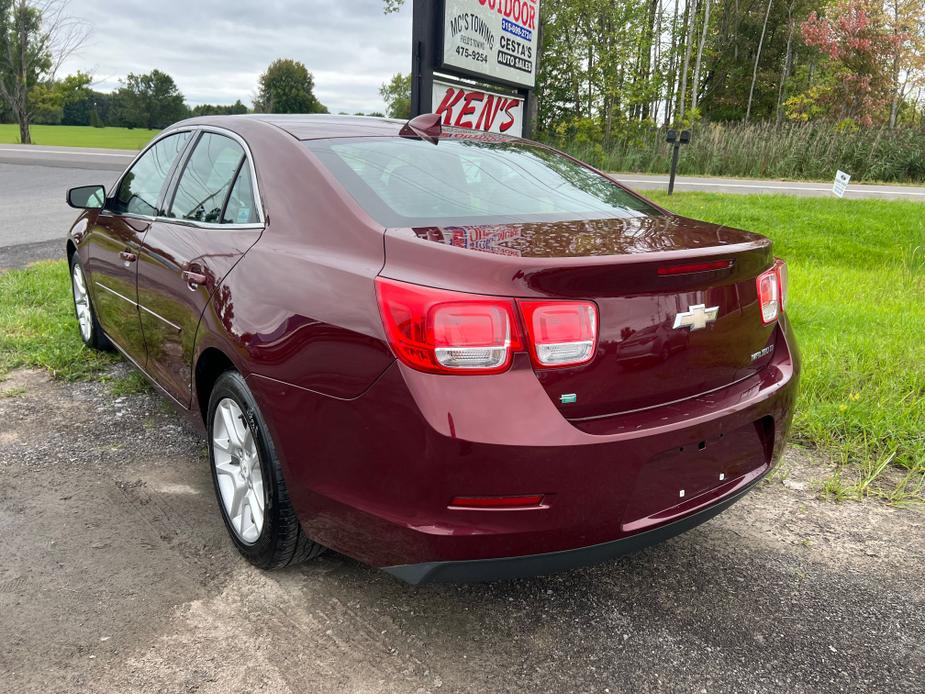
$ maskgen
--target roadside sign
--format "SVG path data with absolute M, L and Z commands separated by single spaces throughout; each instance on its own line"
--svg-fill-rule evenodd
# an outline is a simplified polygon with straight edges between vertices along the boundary
M 837 170 L 832 192 L 837 197 L 842 198 L 846 193 L 851 177 L 851 175 L 840 170 Z
M 443 124 L 487 132 L 499 133 L 520 137 L 523 131 L 524 115 L 524 101 L 521 97 L 500 94 L 471 87 L 434 80 L 432 105 L 434 113 L 441 115 Z
M 412 117 L 439 110 L 444 124 L 470 128 L 477 131 L 505 133 L 530 138 L 532 123 L 536 118 L 535 87 L 541 39 L 540 10 L 541 0 L 414 0 L 412 34 L 412 78 L 411 111 Z
M 475 77 L 484 78 L 490 82 L 530 88 L 535 86 L 539 10 L 540 0 L 445 0 L 443 20 L 443 67 L 451 67 Z

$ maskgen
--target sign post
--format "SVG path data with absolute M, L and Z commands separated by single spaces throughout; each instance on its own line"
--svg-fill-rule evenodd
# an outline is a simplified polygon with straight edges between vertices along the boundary
M 533 103 L 539 48 L 539 24 L 540 0 L 414 0 L 413 13 L 412 78 L 412 117 L 431 112 L 440 113 L 444 125 L 529 137 L 535 108 Z
M 433 69 L 436 61 L 435 50 L 435 40 L 437 29 L 436 19 L 438 2 L 427 0 L 414 0 L 413 7 L 412 54 L 412 84 L 411 105 L 412 117 L 430 112 L 431 94 L 433 87 Z
M 666 141 L 672 145 L 672 155 L 668 188 L 668 194 L 672 195 L 673 193 L 681 145 L 690 143 L 691 134 L 689 130 L 680 131 L 680 135 L 675 129 L 669 129 L 666 136 Z

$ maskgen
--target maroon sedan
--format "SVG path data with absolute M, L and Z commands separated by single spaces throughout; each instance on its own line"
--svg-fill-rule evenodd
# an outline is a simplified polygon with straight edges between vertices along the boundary
M 674 216 L 584 164 L 545 146 L 514 138 L 441 127 L 432 115 L 403 124 L 376 118 L 269 116 L 194 119 L 174 125 L 146 148 L 108 192 L 98 186 L 70 190 L 69 204 L 84 209 L 66 241 L 80 333 L 87 346 L 117 349 L 178 406 L 205 427 L 219 508 L 234 544 L 254 565 L 274 569 L 334 549 L 412 582 L 504 578 L 548 572 L 605 560 L 687 530 L 730 506 L 768 472 L 782 453 L 797 394 L 799 358 L 786 311 L 787 269 L 760 235 Z

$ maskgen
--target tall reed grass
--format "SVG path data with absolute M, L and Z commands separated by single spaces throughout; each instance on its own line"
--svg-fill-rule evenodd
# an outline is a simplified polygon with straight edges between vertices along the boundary
M 776 128 L 773 124 L 710 124 L 694 125 L 691 144 L 682 147 L 679 174 L 789 179 L 826 180 L 833 178 L 837 168 L 850 173 L 854 180 L 867 181 L 925 183 L 925 128 L 907 128 L 891 130 L 884 128 L 861 129 L 855 132 L 840 132 L 828 124 L 786 124 Z M 615 140 L 610 147 L 569 136 L 547 138 L 551 143 L 604 170 L 646 173 L 667 173 L 670 165 L 670 146 L 665 141 L 665 128 L 652 128 Z

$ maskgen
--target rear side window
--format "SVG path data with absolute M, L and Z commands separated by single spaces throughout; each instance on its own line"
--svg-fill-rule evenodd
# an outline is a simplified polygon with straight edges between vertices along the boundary
M 212 224 L 227 223 L 223 214 L 229 195 L 239 179 L 239 173 L 246 168 L 246 155 L 241 145 L 231 138 L 206 131 L 199 139 L 182 172 L 167 217 Z M 236 219 L 231 222 L 238 223 Z
M 108 205 L 108 209 L 119 214 L 135 214 L 153 217 L 157 215 L 157 205 L 162 189 L 175 162 L 191 138 L 191 132 L 183 132 L 166 137 L 146 151 L 123 177 L 115 196 Z
M 252 178 L 249 166 L 244 162 L 241 167 L 230 193 L 222 219 L 222 224 L 251 224 L 259 221 L 256 212 Z
M 310 141 L 305 144 L 330 170 L 369 214 L 385 227 L 443 225 L 465 225 L 620 218 L 659 215 L 655 208 L 588 168 L 545 148 L 522 142 L 493 142 L 447 138 L 434 145 L 425 141 L 397 138 L 364 138 Z

